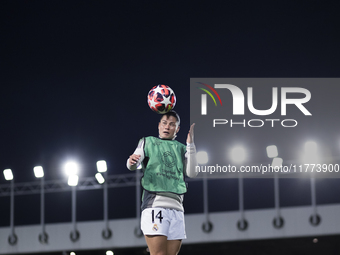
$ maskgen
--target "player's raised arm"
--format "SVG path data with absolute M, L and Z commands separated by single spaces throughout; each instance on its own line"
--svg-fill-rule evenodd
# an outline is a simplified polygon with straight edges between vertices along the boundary
M 193 123 L 190 127 L 187 138 L 187 141 L 186 142 L 190 144 L 193 143 L 194 143 L 194 129 L 195 123 Z
M 196 172 L 196 166 L 198 165 L 196 155 L 196 148 L 194 142 L 194 129 L 195 123 L 193 123 L 190 128 L 187 138 L 187 144 L 186 161 L 187 159 L 186 166 L 186 175 L 191 178 L 193 178 L 197 176 L 198 172 Z

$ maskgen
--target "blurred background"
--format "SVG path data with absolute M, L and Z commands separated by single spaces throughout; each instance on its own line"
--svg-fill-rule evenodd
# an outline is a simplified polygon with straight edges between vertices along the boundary
M 250 78 L 254 77 L 303 78 L 339 77 L 339 1 L 300 1 L 229 1 L 225 2 L 197 1 L 174 1 L 170 2 L 154 1 L 5 1 L 0 2 L 1 53 L 0 98 L 0 170 L 11 169 L 16 189 L 14 215 L 11 220 L 11 183 L 0 176 L 0 244 L 10 254 L 29 253 L 15 247 L 20 245 L 20 235 L 17 244 L 9 245 L 8 240 L 12 227 L 36 227 L 40 229 L 41 220 L 40 205 L 40 180 L 36 179 L 32 168 L 43 165 L 46 194 L 44 223 L 53 225 L 73 222 L 72 205 L 72 187 L 68 186 L 64 168 L 65 162 L 74 161 L 79 165 L 76 211 L 76 221 L 82 223 L 102 221 L 105 210 L 103 206 L 103 189 L 94 177 L 97 172 L 96 161 L 105 160 L 107 164 L 108 201 L 107 220 L 117 222 L 136 218 L 138 212 L 135 174 L 127 171 L 126 162 L 141 137 L 158 134 L 157 126 L 160 116 L 151 111 L 146 102 L 147 92 L 157 84 L 167 84 L 176 92 L 177 102 L 175 109 L 181 116 L 181 130 L 176 139 L 184 143 L 190 124 L 190 77 L 221 77 Z M 208 212 L 215 213 L 211 220 L 220 214 L 227 215 L 235 214 L 236 220 L 229 223 L 234 227 L 229 232 L 238 238 L 223 240 L 208 237 L 210 233 L 204 233 L 205 242 L 190 243 L 190 235 L 180 254 L 203 254 L 235 252 L 242 254 L 338 254 L 338 227 L 329 231 L 324 216 L 316 228 L 307 222 L 317 206 L 326 206 L 331 219 L 335 218 L 339 201 L 339 181 L 335 179 L 315 180 L 313 185 L 310 179 L 280 179 L 280 208 L 308 210 L 308 215 L 299 215 L 313 228 L 310 233 L 307 226 L 298 236 L 276 234 L 272 225 L 255 239 L 237 228 L 238 216 L 251 211 L 275 210 L 275 191 L 273 179 L 243 179 L 243 208 L 240 208 L 240 184 L 238 179 L 209 180 L 204 193 L 204 180 L 191 180 L 184 204 L 190 227 L 196 216 L 201 217 L 199 231 Z M 146 248 L 142 238 L 132 247 L 111 247 L 116 254 L 142 254 Z M 107 251 L 81 249 L 76 242 L 70 245 L 80 254 L 103 254 Z M 117 186 L 118 175 L 134 175 Z M 340 145 L 340 137 L 336 136 L 333 143 Z M 57 254 L 72 251 L 60 249 Z M 335 117 L 334 129 L 339 117 Z

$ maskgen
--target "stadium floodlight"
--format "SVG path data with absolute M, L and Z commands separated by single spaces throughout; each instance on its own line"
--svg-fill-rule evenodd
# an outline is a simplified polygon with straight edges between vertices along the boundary
M 104 216 L 105 228 L 103 231 L 103 237 L 105 238 L 109 238 L 111 235 L 111 231 L 108 226 L 109 226 L 108 219 L 108 182 L 104 180 L 108 179 L 107 178 L 107 165 L 105 160 L 99 160 L 101 161 L 97 161 L 96 166 L 97 164 L 97 169 L 98 173 L 95 176 L 99 184 L 103 184 L 103 206 Z
M 13 173 L 11 169 L 5 169 L 3 172 L 5 179 L 11 183 L 10 196 L 10 223 L 11 233 L 8 240 L 10 244 L 15 244 L 17 240 L 17 236 L 15 235 L 14 228 L 14 178 Z
M 269 145 L 271 146 L 267 146 L 266 150 L 267 152 L 267 156 L 270 158 L 274 158 L 278 156 L 278 152 L 277 147 L 276 145 Z
M 282 158 L 275 157 L 274 159 L 273 157 L 272 165 L 270 165 L 274 168 L 280 168 L 282 166 L 283 160 Z
M 317 163 L 319 160 L 318 150 L 316 142 L 313 141 L 309 141 L 304 144 L 304 150 L 303 163 Z
M 42 166 L 36 166 L 32 169 L 34 170 L 34 174 L 36 178 L 40 178 L 41 182 L 41 187 L 40 210 L 41 210 L 40 214 L 42 231 L 39 236 L 39 241 L 42 243 L 47 243 L 48 241 L 48 236 L 45 230 L 45 198 L 44 179 L 44 172 Z
M 196 153 L 197 162 L 200 164 L 206 164 L 208 161 L 208 155 L 206 151 L 200 151 Z
M 102 174 L 100 173 L 96 173 L 95 177 L 99 184 L 101 184 L 105 182 L 105 180 Z
M 68 185 L 71 186 L 76 186 L 78 185 L 78 181 L 79 179 L 78 175 L 73 174 L 75 175 L 70 175 L 68 178 Z
M 317 146 L 316 142 L 312 141 L 309 141 L 305 143 L 304 147 L 305 153 L 309 155 L 313 155 L 314 153 L 314 156 L 317 152 Z
M 4 176 L 7 181 L 9 181 L 13 180 L 14 177 L 13 176 L 12 170 L 10 169 L 5 169 L 3 172 Z
M 106 255 L 114 255 L 114 254 L 111 250 L 107 250 L 109 251 L 106 251 Z
M 244 148 L 240 146 L 237 146 L 232 149 L 230 154 L 231 160 L 235 162 L 236 163 L 242 163 L 246 158 L 246 152 Z
M 66 162 L 64 166 L 64 170 L 67 176 L 77 175 L 79 170 L 79 166 L 76 162 L 72 161 L 68 161 L 70 162 Z
M 107 170 L 107 165 L 105 160 L 99 160 L 101 161 L 97 161 L 96 166 L 97 164 L 97 171 L 100 172 L 100 173 L 108 171 Z
M 36 178 L 40 178 L 44 177 L 44 172 L 42 166 L 37 166 L 32 170 L 34 170 L 34 174 Z

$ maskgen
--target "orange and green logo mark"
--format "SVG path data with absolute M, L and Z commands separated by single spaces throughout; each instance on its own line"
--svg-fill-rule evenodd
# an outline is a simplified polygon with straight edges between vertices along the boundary
M 207 113 L 207 95 L 203 94 L 202 93 L 201 106 L 201 113 L 202 115 L 206 115 Z M 222 101 L 220 96 L 216 91 L 214 88 L 209 85 L 202 82 L 196 82 L 205 86 L 213 92 L 217 97 L 220 102 L 221 106 L 222 105 Z M 217 105 L 217 103 L 213 94 L 208 90 L 207 89 L 198 87 L 198 89 L 202 90 L 208 94 L 211 97 L 215 104 L 216 107 Z
M 222 107 L 222 102 L 220 97 L 216 90 L 211 86 L 207 84 L 200 82 L 196 82 L 203 85 L 210 89 L 217 97 Z M 214 96 L 213 95 L 210 91 L 204 88 L 198 87 L 198 89 L 200 89 L 207 93 L 213 100 L 215 104 L 216 107 L 217 105 L 217 103 Z

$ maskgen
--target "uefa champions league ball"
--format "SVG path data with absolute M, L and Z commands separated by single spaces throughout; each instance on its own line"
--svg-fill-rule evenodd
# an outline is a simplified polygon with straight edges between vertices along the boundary
M 169 86 L 165 85 L 157 85 L 152 88 L 149 92 L 147 97 L 147 101 L 150 108 L 150 109 L 159 114 L 164 114 L 171 110 L 175 107 L 176 101 L 176 97 L 174 92 Z

